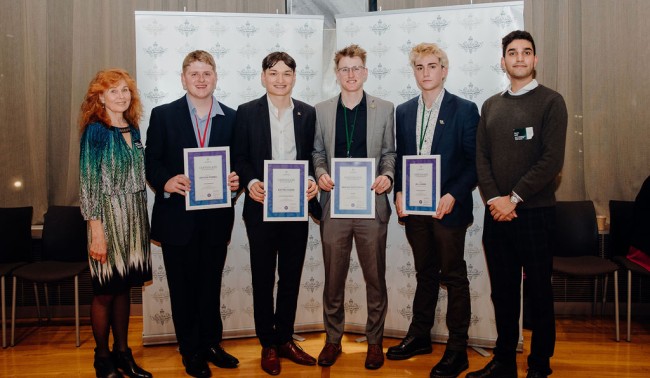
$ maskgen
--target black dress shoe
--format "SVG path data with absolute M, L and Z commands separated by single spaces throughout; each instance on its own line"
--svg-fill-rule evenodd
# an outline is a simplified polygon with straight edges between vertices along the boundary
M 99 357 L 95 355 L 94 359 L 94 363 L 93 365 L 95 369 L 97 378 L 123 378 L 122 374 L 116 369 L 110 357 Z
M 458 351 L 446 350 L 442 358 L 432 369 L 430 373 L 430 378 L 454 378 L 469 367 L 467 353 L 466 351 Z
M 464 377 L 469 378 L 517 378 L 517 368 L 516 363 L 508 364 L 503 363 L 492 359 L 484 368 L 477 371 L 471 372 Z
M 399 345 L 390 347 L 387 349 L 386 357 L 391 360 L 402 360 L 410 358 L 416 355 L 433 353 L 430 338 L 418 337 L 407 335 L 400 343 Z
M 211 362 L 218 367 L 223 368 L 238 368 L 239 360 L 225 351 L 219 344 L 215 345 L 215 346 L 208 348 L 206 355 L 206 359 Z
M 205 359 L 203 359 L 200 355 L 196 354 L 188 357 L 184 356 L 182 357 L 182 361 L 185 368 L 187 374 L 193 377 L 202 378 L 208 378 L 212 375 L 209 367 Z
M 114 363 L 117 368 L 121 370 L 124 374 L 131 378 L 152 378 L 152 374 L 138 366 L 134 360 L 131 349 L 127 347 L 127 350 L 123 352 L 114 349 L 111 355 Z

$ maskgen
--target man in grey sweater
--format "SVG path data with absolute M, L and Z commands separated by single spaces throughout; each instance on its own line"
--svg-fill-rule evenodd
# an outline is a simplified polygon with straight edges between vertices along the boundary
M 491 377 L 517 377 L 516 351 L 519 335 L 520 293 L 521 272 L 523 267 L 530 292 L 532 305 L 532 334 L 527 377 L 545 377 L 551 374 L 550 359 L 554 352 L 555 331 L 552 288 L 551 284 L 552 262 L 551 244 L 553 239 L 555 212 L 555 180 L 563 167 L 567 122 L 567 112 L 565 102 L 560 94 L 537 83 L 535 79 L 535 67 L 537 63 L 534 40 L 527 31 L 513 31 L 502 39 L 503 56 L 500 62 L 511 82 L 507 90 L 488 99 L 483 105 L 477 132 L 477 171 L 480 190 L 487 201 L 484 223 L 483 240 L 490 279 L 498 335 L 493 359 L 483 369 L 467 374 L 468 378 Z

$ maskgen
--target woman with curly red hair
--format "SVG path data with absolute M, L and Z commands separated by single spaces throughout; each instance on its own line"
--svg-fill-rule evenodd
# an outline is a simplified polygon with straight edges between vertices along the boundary
M 91 307 L 91 323 L 96 344 L 94 362 L 97 377 L 122 377 L 120 370 L 129 377 L 152 377 L 152 374 L 139 367 L 135 362 L 127 342 L 130 307 L 130 289 L 151 279 L 151 264 L 144 164 L 144 147 L 140 138 L 139 123 L 142 113 L 142 108 L 135 82 L 126 71 L 119 69 L 108 69 L 97 73 L 91 82 L 81 107 L 79 122 L 81 132 L 80 165 L 80 198 L 82 214 L 88 223 L 89 261 L 94 295 Z M 113 330 L 113 351 L 109 349 L 109 332 Z

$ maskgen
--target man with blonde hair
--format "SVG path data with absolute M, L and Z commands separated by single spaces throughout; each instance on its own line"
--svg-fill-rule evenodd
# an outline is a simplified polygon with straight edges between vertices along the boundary
M 445 91 L 444 85 L 448 72 L 448 59 L 446 53 L 433 43 L 420 43 L 411 50 L 410 59 L 417 84 L 421 91 L 420 95 L 398 106 L 396 112 L 396 127 L 397 155 L 395 193 L 395 203 L 398 214 L 405 225 L 406 235 L 413 252 L 417 285 L 413 303 L 413 318 L 406 336 L 399 345 L 390 347 L 387 352 L 387 358 L 395 360 L 407 359 L 415 355 L 431 353 L 432 349 L 430 335 L 434 322 L 440 284 L 444 285 L 448 292 L 448 299 L 446 323 L 449 330 L 449 336 L 444 356 L 431 370 L 430 377 L 456 377 L 469 366 L 466 350 L 471 309 L 466 263 L 464 259 L 464 248 L 466 231 L 473 218 L 473 206 L 472 191 L 477 182 L 475 159 L 476 128 L 479 120 L 477 105 Z M 408 215 L 404 213 L 402 190 L 402 157 L 409 155 L 440 155 L 440 201 L 436 205 L 435 215 Z
M 349 267 L 353 239 L 356 246 L 357 253 L 366 284 L 367 300 L 367 312 L 366 335 L 368 343 L 368 351 L 365 363 L 366 369 L 379 369 L 384 363 L 382 344 L 384 324 L 387 308 L 387 291 L 385 278 L 387 226 L 391 211 L 387 196 L 392 187 L 395 162 L 393 120 L 394 107 L 391 103 L 366 94 L 362 88 L 367 77 L 366 51 L 357 45 L 351 45 L 336 52 L 334 59 L 337 79 L 341 90 L 341 94 L 316 105 L 316 131 L 313 156 L 315 177 L 321 190 L 322 217 L 321 222 L 321 235 L 325 272 L 325 284 L 323 298 L 323 306 L 325 329 L 327 334 L 326 343 L 318 358 L 318 364 L 322 366 L 332 366 L 340 353 L 345 320 L 344 299 L 345 284 Z M 331 218 L 330 209 L 330 193 L 336 184 L 330 176 L 332 158 L 374 158 L 376 165 L 376 177 L 371 187 L 376 196 L 375 217 L 371 219 Z
M 191 185 L 190 179 L 184 174 L 183 148 L 230 146 L 235 123 L 235 111 L 216 100 L 213 95 L 217 84 L 216 64 L 212 56 L 206 51 L 196 50 L 187 55 L 182 64 L 181 83 L 187 93 L 179 99 L 153 109 L 150 117 L 145 154 L 146 177 L 155 193 L 151 225 L 151 238 L 161 243 L 170 296 L 174 327 L 183 363 L 189 375 L 195 377 L 211 377 L 208 361 L 222 368 L 236 368 L 239 362 L 236 358 L 224 351 L 220 345 L 223 329 L 220 311 L 220 299 L 221 279 L 234 220 L 234 212 L 232 207 L 227 208 L 187 211 L 185 205 L 185 196 Z M 239 177 L 232 171 L 228 177 L 230 191 L 239 190 Z

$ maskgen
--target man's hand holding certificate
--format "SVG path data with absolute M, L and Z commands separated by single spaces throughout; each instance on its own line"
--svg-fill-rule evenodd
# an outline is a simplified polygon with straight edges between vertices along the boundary
M 231 180 L 234 173 L 228 173 L 230 164 L 229 157 L 229 147 L 210 147 L 208 148 L 188 148 L 184 149 L 185 174 L 189 181 L 189 189 L 186 194 L 186 210 L 192 210 L 218 208 L 231 206 Z

